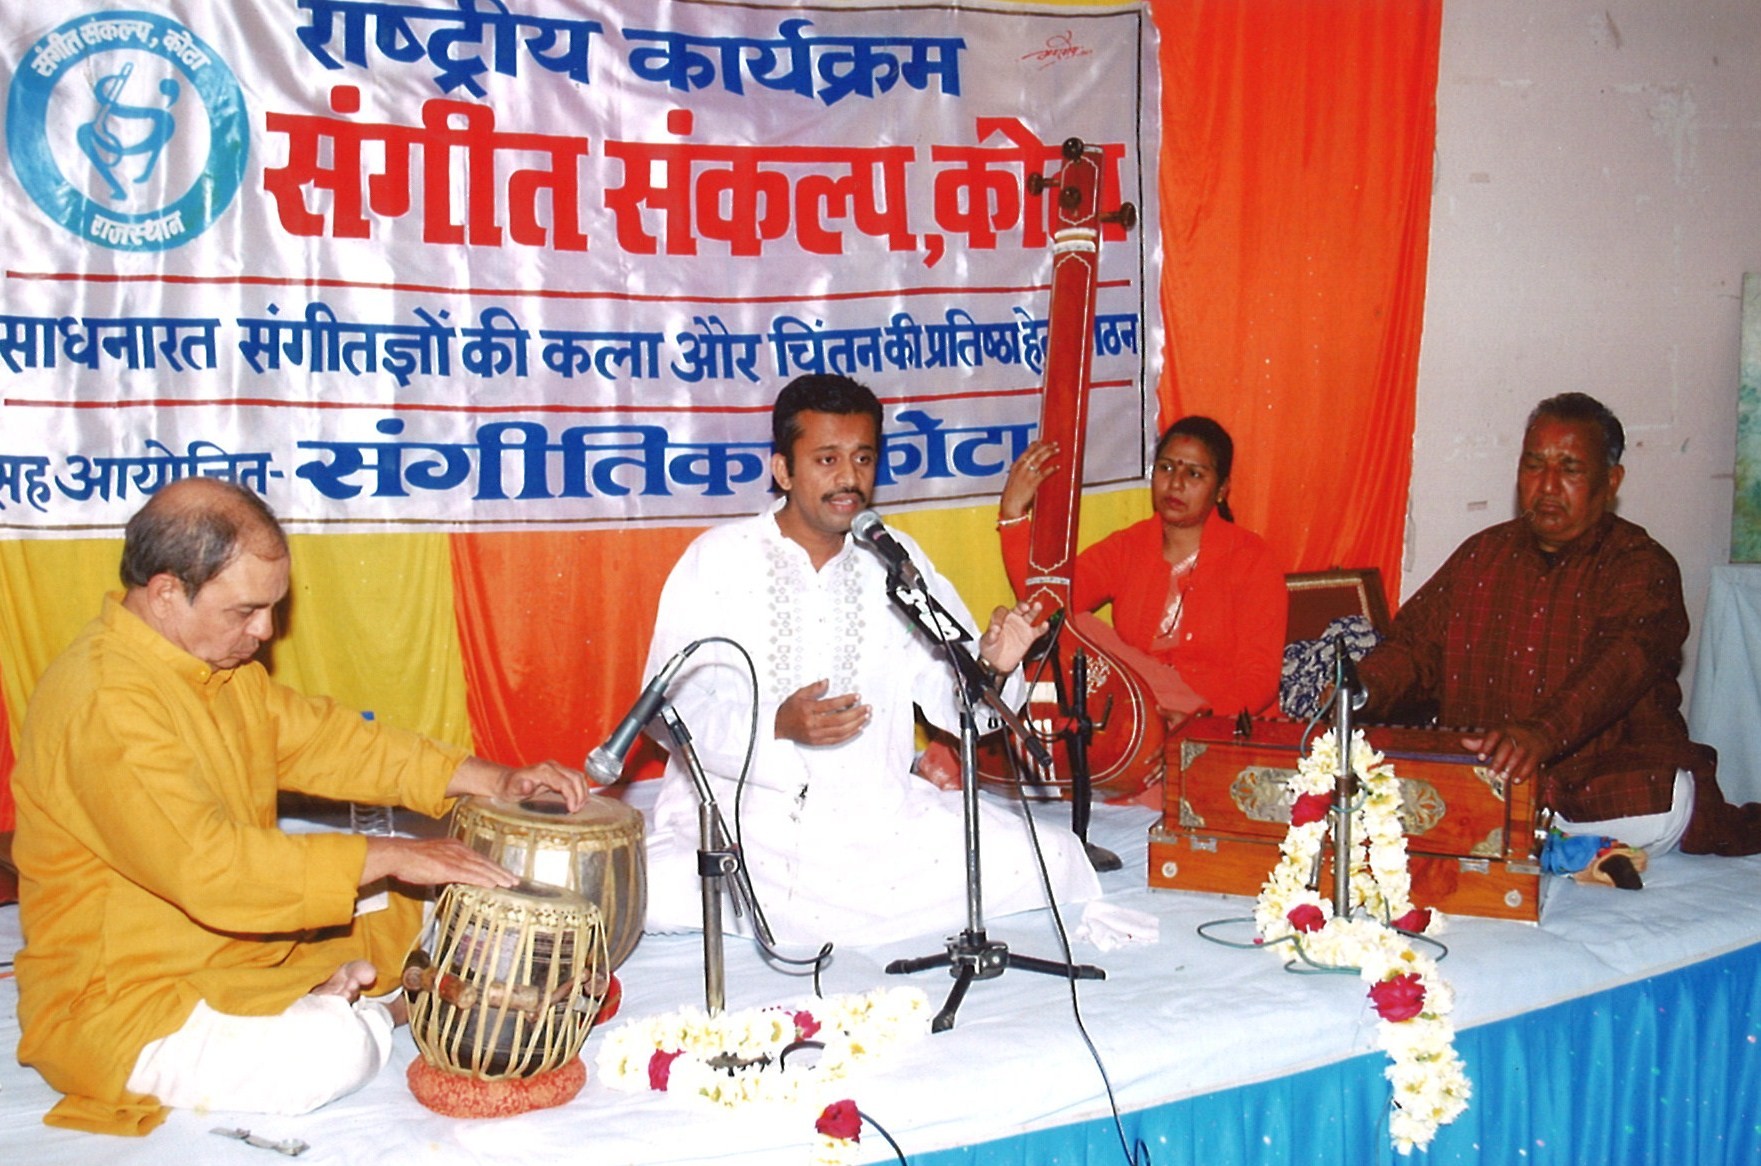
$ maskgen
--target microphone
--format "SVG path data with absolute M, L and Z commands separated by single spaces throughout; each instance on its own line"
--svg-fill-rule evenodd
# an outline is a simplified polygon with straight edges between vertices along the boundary
M 922 583 L 920 572 L 904 547 L 885 526 L 880 517 L 873 510 L 865 509 L 857 514 L 852 522 L 851 531 L 855 538 L 870 547 L 894 570 L 898 572 L 908 585 L 916 586 Z
M 1349 694 L 1352 711 L 1361 710 L 1368 702 L 1368 693 L 1359 678 L 1354 661 L 1347 650 L 1342 636 L 1336 636 L 1334 642 L 1340 689 Z
M 601 785 L 608 785 L 620 780 L 625 756 L 644 727 L 654 717 L 665 702 L 667 689 L 686 660 L 704 641 L 692 642 L 673 656 L 651 680 L 609 737 L 589 754 L 585 764 L 586 773 Z

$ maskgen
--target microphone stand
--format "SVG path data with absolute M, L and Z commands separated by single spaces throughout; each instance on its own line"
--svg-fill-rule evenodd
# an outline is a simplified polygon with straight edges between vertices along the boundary
M 760 909 L 738 847 L 729 842 L 726 826 L 711 788 L 697 756 L 688 729 L 670 703 L 662 705 L 658 714 L 680 751 L 698 794 L 700 842 L 698 861 L 702 901 L 705 1001 L 710 1016 L 720 1014 L 725 1008 L 725 976 L 722 895 L 725 889 L 730 895 L 737 916 L 743 907 L 750 912 L 756 934 L 767 948 L 774 944 L 772 933 Z
M 892 601 L 921 630 L 940 643 L 962 687 L 964 698 L 960 727 L 961 788 L 964 819 L 964 850 L 966 893 L 966 928 L 948 939 L 943 952 L 891 961 L 884 970 L 888 974 L 907 974 L 935 967 L 948 967 L 955 981 L 943 1006 L 931 1022 L 932 1033 L 952 1029 L 956 1013 L 974 979 L 996 979 L 1010 967 L 1072 979 L 1105 979 L 1105 972 L 1098 967 L 1012 954 L 1005 942 L 988 940 L 983 919 L 977 767 L 978 734 L 972 706 L 981 701 L 996 711 L 1006 727 L 1042 766 L 1051 767 L 1050 755 L 1002 698 L 991 678 L 964 645 L 968 637 L 942 605 L 924 587 L 907 585 L 900 570 L 889 568 L 888 593 Z
M 1333 720 L 1339 758 L 1333 799 L 1334 837 L 1333 891 L 1334 917 L 1342 920 L 1350 918 L 1351 908 L 1350 868 L 1352 852 L 1351 821 L 1351 803 L 1356 797 L 1358 784 L 1352 762 L 1352 716 L 1359 694 L 1343 638 L 1335 638 L 1335 708 Z
M 1088 834 L 1092 810 L 1092 776 L 1088 758 L 1088 747 L 1095 731 L 1095 723 L 1090 713 L 1087 684 L 1087 655 L 1079 648 L 1073 652 L 1071 660 L 1071 696 L 1068 714 L 1070 727 L 1065 734 L 1067 754 L 1071 767 L 1072 830 L 1082 843 L 1091 865 L 1096 871 L 1109 872 L 1122 869 L 1122 860 L 1116 853 L 1089 841 Z

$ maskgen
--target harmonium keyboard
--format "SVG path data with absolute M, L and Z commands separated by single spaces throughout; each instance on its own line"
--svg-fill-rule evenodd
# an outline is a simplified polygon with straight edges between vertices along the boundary
M 1534 782 L 1512 783 L 1490 770 L 1462 747 L 1463 731 L 1365 726 L 1366 739 L 1391 762 L 1401 787 L 1414 904 L 1450 913 L 1538 921 L 1541 889 Z M 1277 861 L 1288 828 L 1291 802 L 1286 786 L 1303 753 L 1303 722 L 1199 717 L 1186 721 L 1169 741 L 1163 817 L 1150 831 L 1148 880 L 1150 887 L 1256 896 Z M 1331 897 L 1331 847 L 1322 866 L 1322 895 Z

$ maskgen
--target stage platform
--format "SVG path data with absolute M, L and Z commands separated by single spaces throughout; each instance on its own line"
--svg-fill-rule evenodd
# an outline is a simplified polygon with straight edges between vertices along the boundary
M 850 1082 L 847 1094 L 893 1135 L 911 1163 L 1126 1163 L 1126 1152 L 1112 1121 L 1102 1068 L 1141 1166 L 1393 1162 L 1375 1016 L 1356 977 L 1291 975 L 1271 952 L 1224 948 L 1198 937 L 1199 925 L 1249 915 L 1249 899 L 1148 889 L 1145 879 L 1148 810 L 1100 807 L 1091 836 L 1124 856 L 1125 870 L 1102 877 L 1107 901 L 1155 915 L 1158 940 L 1106 951 L 1078 941 L 1074 958 L 1104 967 L 1107 979 L 1077 985 L 1080 1014 L 1100 1062 L 1085 1047 L 1066 980 L 1017 970 L 973 985 L 950 1032 L 923 1037 Z M 1551 879 L 1539 924 L 1455 918 L 1441 970 L 1456 990 L 1457 1043 L 1475 1087 L 1469 1111 L 1412 1162 L 1615 1165 L 1761 1162 L 1761 861 L 1665 856 L 1653 862 L 1643 892 L 1624 892 Z M 147 1139 L 118 1139 L 51 1129 L 39 1121 L 55 1096 L 33 1071 L 0 1057 L 0 1159 L 34 1166 L 190 1162 L 267 1166 L 280 1156 L 211 1135 L 212 1127 L 243 1126 L 269 1138 L 307 1141 L 302 1163 L 724 1163 L 736 1165 L 808 1163 L 811 1116 L 753 1106 L 733 1113 L 657 1093 L 616 1093 L 593 1076 L 601 1031 L 588 1042 L 589 1085 L 566 1107 L 499 1121 L 449 1120 L 425 1110 L 406 1090 L 403 1071 L 416 1052 L 407 1030 L 399 1030 L 392 1064 L 366 1090 L 299 1119 L 180 1111 Z M 646 935 L 623 969 L 623 1021 L 703 1002 L 700 936 Z M 829 995 L 909 982 L 940 1008 L 952 982 L 944 970 L 888 977 L 888 961 L 938 951 L 965 920 L 926 921 L 922 939 L 878 948 L 840 948 L 822 983 Z M 728 1007 L 733 1010 L 808 998 L 810 982 L 766 967 L 748 942 L 727 941 Z M 1059 939 L 1047 911 L 987 921 L 1015 954 L 1060 958 Z M 16 988 L 7 969 L 0 980 L 0 1046 L 17 1046 Z M 20 942 L 16 906 L 0 908 L 0 961 L 9 961 Z M 885 1140 L 866 1129 L 859 1161 L 894 1161 Z M 1068 811 L 1047 805 L 1037 811 L 1046 822 Z

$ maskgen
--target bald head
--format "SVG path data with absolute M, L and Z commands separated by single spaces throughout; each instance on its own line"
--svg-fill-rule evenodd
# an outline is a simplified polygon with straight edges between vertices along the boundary
M 142 588 L 155 576 L 168 573 L 180 582 L 187 598 L 193 600 L 199 590 L 244 552 L 269 560 L 282 559 L 288 554 L 286 537 L 268 505 L 250 489 L 224 480 L 196 477 L 176 481 L 157 492 L 127 523 L 120 573 L 125 588 Z

